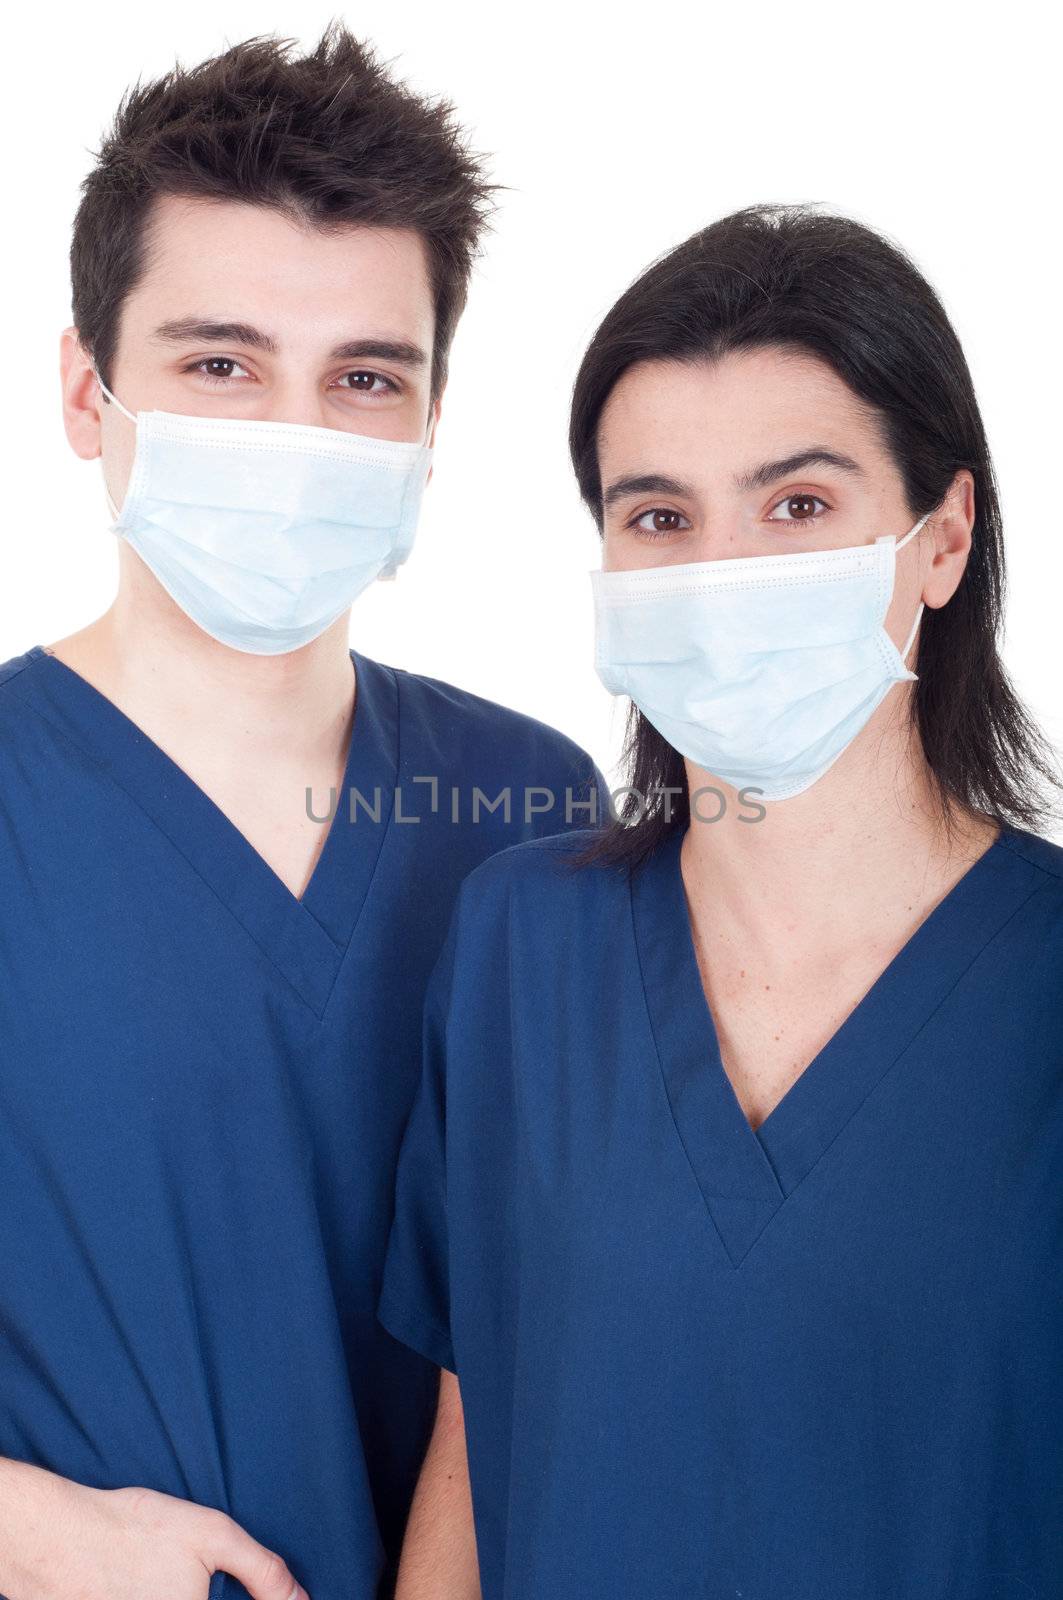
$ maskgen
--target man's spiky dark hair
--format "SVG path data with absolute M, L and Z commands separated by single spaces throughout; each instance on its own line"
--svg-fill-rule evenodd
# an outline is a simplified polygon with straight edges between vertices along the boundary
M 449 101 L 419 96 L 390 76 L 371 49 L 335 20 L 306 55 L 293 55 L 295 40 L 264 36 L 252 37 L 193 67 L 181 67 L 126 92 L 83 186 L 71 244 L 73 320 L 108 384 L 122 305 L 145 268 L 145 238 L 153 202 L 163 195 L 234 200 L 268 206 L 326 230 L 362 224 L 412 229 L 426 242 L 435 312 L 432 388 L 434 398 L 445 383 L 449 348 L 467 298 L 470 275 L 497 188 L 486 180 L 480 158 L 470 153 Z

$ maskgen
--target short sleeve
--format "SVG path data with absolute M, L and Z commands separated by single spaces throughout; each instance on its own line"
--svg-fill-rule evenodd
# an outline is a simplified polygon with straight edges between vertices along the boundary
M 448 1241 L 446 1210 L 446 1023 L 455 934 L 453 925 L 427 987 L 423 1031 L 423 1059 L 420 1083 L 405 1129 L 397 1167 L 394 1213 L 386 1257 L 377 1317 L 390 1334 L 439 1366 L 456 1371 L 450 1331 Z

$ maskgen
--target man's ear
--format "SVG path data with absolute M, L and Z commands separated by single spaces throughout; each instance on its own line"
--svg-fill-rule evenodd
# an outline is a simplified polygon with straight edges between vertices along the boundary
M 93 460 L 101 455 L 101 425 L 100 408 L 103 402 L 89 353 L 82 344 L 76 326 L 63 329 L 60 339 L 60 366 L 64 428 L 71 447 L 82 460 Z

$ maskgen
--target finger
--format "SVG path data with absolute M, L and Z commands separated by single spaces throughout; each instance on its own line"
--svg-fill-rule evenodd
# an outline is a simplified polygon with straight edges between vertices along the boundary
M 281 1557 L 256 1542 L 233 1521 L 221 1514 L 219 1521 L 214 1523 L 206 1546 L 200 1554 L 211 1570 L 221 1570 L 234 1576 L 255 1600 L 310 1600 Z

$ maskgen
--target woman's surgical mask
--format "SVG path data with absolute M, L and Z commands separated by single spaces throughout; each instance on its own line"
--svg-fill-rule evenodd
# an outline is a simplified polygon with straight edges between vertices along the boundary
M 763 800 L 781 800 L 801 794 L 822 777 L 862 729 L 894 683 L 917 678 L 905 665 L 924 607 L 920 600 L 905 646 L 899 651 L 883 627 L 894 589 L 895 555 L 925 525 L 929 512 L 898 542 L 891 534 L 857 547 L 773 556 L 717 560 L 628 571 L 596 571 L 591 574 L 596 614 L 596 669 L 611 693 L 627 695 L 673 748 L 702 769 L 738 789 L 754 789 Z
M 96 376 L 102 392 L 136 425 L 135 456 L 120 512 L 108 496 L 113 532 L 128 542 L 179 606 L 204 631 L 230 648 L 268 656 L 293 651 L 318 637 L 374 579 L 393 576 L 410 551 L 433 453 L 427 443 L 393 442 L 320 426 L 127 410 Z

